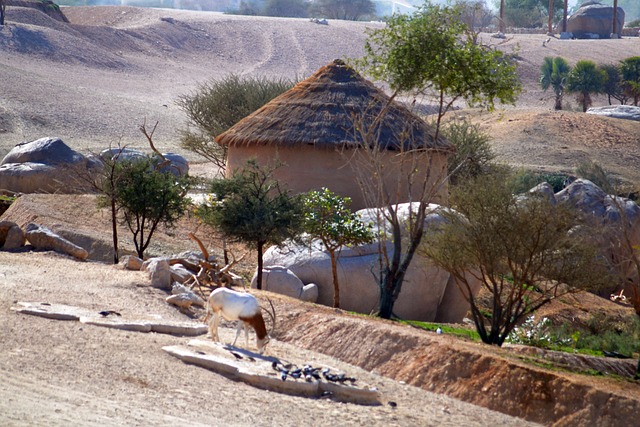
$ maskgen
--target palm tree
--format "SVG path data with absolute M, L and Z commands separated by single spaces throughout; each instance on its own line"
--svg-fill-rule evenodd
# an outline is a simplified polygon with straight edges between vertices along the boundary
M 601 93 L 603 90 L 606 74 L 603 70 L 599 69 L 593 61 L 583 60 L 577 62 L 575 66 L 570 72 L 568 76 L 568 88 L 569 92 L 578 93 L 578 101 L 582 103 L 583 107 L 583 112 L 586 112 L 591 103 L 591 93 Z
M 545 57 L 541 69 L 540 85 L 545 91 L 550 87 L 552 87 L 555 94 L 555 110 L 562 110 L 562 102 L 566 81 L 571 68 L 567 61 L 561 57 L 557 57 L 553 58 L 549 57 Z
M 633 105 L 637 107 L 640 99 L 640 56 L 636 56 L 627 58 L 621 62 L 621 70 L 623 87 L 627 95 L 633 98 Z

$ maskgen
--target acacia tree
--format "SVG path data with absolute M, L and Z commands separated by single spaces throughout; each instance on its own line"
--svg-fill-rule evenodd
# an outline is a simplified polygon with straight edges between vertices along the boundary
M 624 89 L 629 96 L 633 98 L 633 105 L 638 107 L 638 102 L 640 98 L 640 56 L 636 56 L 625 59 L 621 63 L 621 67 L 620 67 Z
M 563 295 L 579 290 L 596 288 L 607 281 L 607 265 L 598 255 L 592 236 L 594 229 L 579 228 L 585 221 L 576 210 L 562 204 L 555 205 L 543 195 L 532 193 L 522 197 L 515 196 L 504 175 L 495 174 L 481 177 L 452 190 L 451 205 L 457 212 L 442 210 L 445 221 L 437 233 L 431 233 L 422 250 L 438 265 L 454 277 L 464 298 L 469 302 L 472 319 L 483 342 L 501 346 L 514 327 L 537 309 Z M 480 283 L 482 290 L 490 295 L 488 306 L 484 308 L 479 302 L 475 286 L 476 281 Z
M 295 82 L 287 79 L 272 79 L 265 77 L 250 77 L 231 74 L 220 79 L 215 79 L 200 85 L 194 93 L 182 96 L 175 102 L 185 112 L 188 118 L 187 129 L 181 131 L 181 147 L 202 156 L 213 163 L 223 172 L 226 164 L 226 148 L 215 143 L 214 138 L 231 127 L 242 119 L 292 87 Z
M 541 71 L 540 82 L 541 86 L 545 91 L 550 87 L 552 87 L 555 95 L 555 110 L 562 110 L 562 103 L 566 82 L 571 69 L 568 63 L 564 58 L 560 57 L 551 58 L 546 56 L 540 70 Z
M 597 67 L 593 61 L 585 60 L 578 61 L 569 74 L 568 79 L 568 90 L 573 93 L 577 93 L 578 100 L 582 105 L 584 113 L 592 105 L 591 93 L 602 93 L 606 77 L 605 72 Z
M 300 234 L 302 227 L 302 204 L 299 196 L 293 196 L 279 186 L 278 182 L 273 179 L 273 173 L 277 167 L 262 168 L 253 160 L 249 160 L 245 167 L 234 172 L 230 178 L 212 180 L 210 187 L 211 194 L 207 202 L 198 207 L 197 215 L 206 223 L 219 229 L 230 240 L 252 245 L 257 251 L 258 266 L 257 271 L 257 288 L 262 289 L 263 252 L 266 244 L 278 245 Z
M 459 9 L 427 4 L 412 15 L 393 15 L 384 28 L 370 31 L 365 46 L 365 54 L 362 59 L 353 61 L 367 74 L 388 84 L 393 92 L 387 103 L 391 103 L 398 94 L 432 95 L 438 106 L 438 111 L 433 141 L 439 141 L 441 119 L 457 100 L 466 100 L 468 104 L 493 108 L 495 101 L 514 103 L 521 86 L 514 65 L 502 52 L 474 44 L 473 35 L 459 19 Z M 360 135 L 365 161 L 356 166 L 361 175 L 361 185 L 370 206 L 377 206 L 378 229 L 389 231 L 381 235 L 380 289 L 380 317 L 391 318 L 393 307 L 400 293 L 406 272 L 421 241 L 424 229 L 424 221 L 429 203 L 434 202 L 447 180 L 432 180 L 434 174 L 441 174 L 433 166 L 433 157 L 420 141 L 414 141 L 408 131 L 397 136 L 400 149 L 399 158 L 408 154 L 409 160 L 396 175 L 397 183 L 386 185 L 383 179 L 387 165 L 383 155 L 385 144 L 378 144 L 379 129 L 388 108 L 382 106 L 374 119 L 368 120 L 365 114 L 354 121 L 354 127 Z M 404 220 L 401 214 L 395 186 L 411 189 L 412 205 Z M 386 246 L 386 238 L 392 243 Z
M 160 171 L 158 159 L 152 157 L 146 157 L 142 159 L 115 161 L 113 175 L 118 178 L 112 190 L 116 205 L 123 216 L 123 220 L 133 235 L 133 239 L 138 256 L 144 259 L 144 253 L 150 243 L 151 239 L 159 224 L 164 224 L 170 227 L 183 215 L 189 203 L 189 199 L 185 197 L 191 184 L 189 176 L 176 176 L 172 173 Z
M 411 15 L 396 15 L 390 18 L 384 28 L 369 31 L 365 47 L 365 55 L 354 63 L 374 79 L 384 81 L 389 84 L 393 92 L 392 99 L 402 92 L 416 96 L 427 96 L 436 101 L 438 111 L 435 126 L 437 139 L 442 118 L 454 105 L 455 101 L 464 100 L 471 106 L 493 109 L 495 101 L 514 104 L 521 87 L 514 63 L 500 51 L 476 43 L 473 33 L 460 19 L 461 13 L 460 8 L 427 4 Z
M 340 197 L 326 188 L 319 191 L 311 191 L 304 196 L 304 228 L 310 237 L 320 239 L 330 256 L 334 291 L 333 307 L 339 308 L 340 304 L 339 284 L 337 270 L 337 257 L 344 245 L 358 245 L 372 241 L 373 237 L 369 227 L 360 220 L 359 216 L 348 208 L 351 201 L 350 197 Z

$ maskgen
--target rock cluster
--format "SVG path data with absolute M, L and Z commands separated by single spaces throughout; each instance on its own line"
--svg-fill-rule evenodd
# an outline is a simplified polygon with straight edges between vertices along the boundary
M 592 114 L 615 118 L 623 119 L 627 120 L 640 121 L 640 107 L 628 105 L 613 105 L 615 106 L 592 107 L 587 110 L 587 114 Z
M 70 194 L 93 192 L 93 186 L 92 179 L 102 170 L 105 160 L 110 160 L 116 157 L 123 160 L 133 160 L 147 157 L 142 152 L 126 148 L 122 149 L 117 148 L 103 150 L 100 156 L 85 156 L 68 147 L 60 138 L 46 137 L 37 140 L 18 144 L 0 161 L 0 188 L 14 192 L 25 193 L 47 193 Z M 163 153 L 165 161 L 161 169 L 177 174 L 187 174 L 189 169 L 187 159 L 175 153 Z
M 88 257 L 88 252 L 83 248 L 75 244 L 45 227 L 34 223 L 29 223 L 24 231 L 13 221 L 4 220 L 0 222 L 0 249 L 5 250 L 16 250 L 25 246 L 28 241 L 31 246 L 38 250 L 50 250 L 69 255 L 79 260 L 85 261 Z

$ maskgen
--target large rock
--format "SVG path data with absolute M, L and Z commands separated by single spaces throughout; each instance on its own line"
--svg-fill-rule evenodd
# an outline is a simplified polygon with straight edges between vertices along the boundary
M 584 3 L 577 11 L 568 18 L 567 23 L 567 32 L 572 33 L 575 38 L 585 39 L 592 38 L 610 38 L 613 30 L 612 26 L 613 16 L 613 7 L 594 1 Z M 616 31 L 618 38 L 621 37 L 622 31 L 624 24 L 625 14 L 622 8 L 618 6 L 617 11 L 617 18 Z
M 285 267 L 277 265 L 263 267 L 262 274 L 262 289 L 310 302 L 316 302 L 318 298 L 318 286 L 312 283 L 306 285 L 290 270 Z M 251 283 L 251 288 L 257 288 L 257 271 L 253 277 Z
M 99 162 L 88 158 L 68 147 L 61 139 L 48 137 L 16 145 L 3 159 L 0 163 L 0 187 L 11 191 L 25 193 L 72 193 L 85 192 L 91 188 L 85 177 L 90 177 L 93 170 L 99 166 Z
M 578 179 L 561 191 L 555 194 L 556 201 L 566 203 L 586 214 L 593 216 L 597 227 L 601 224 L 608 226 L 601 242 L 603 255 L 620 269 L 624 275 L 637 283 L 638 271 L 634 264 L 630 262 L 626 254 L 615 249 L 616 245 L 611 245 L 612 242 L 628 239 L 632 247 L 640 247 L 640 208 L 634 201 L 621 197 L 609 195 L 589 180 Z M 608 296 L 612 292 L 620 289 L 614 283 L 611 288 L 603 289 L 597 293 L 602 296 Z M 626 236 L 622 235 L 622 220 L 627 222 Z M 631 294 L 631 289 L 628 289 L 627 295 Z
M 469 307 L 454 281 L 447 272 L 434 266 L 428 259 L 417 254 L 406 274 L 400 295 L 394 306 L 394 312 L 402 318 L 438 322 L 458 322 L 462 320 Z M 370 313 L 378 309 L 380 294 L 380 289 L 375 277 L 379 260 L 379 247 L 377 243 L 348 248 L 343 248 L 338 258 L 338 276 L 340 287 L 340 307 L 347 310 L 363 313 Z M 265 266 L 282 266 L 288 268 L 304 283 L 315 283 L 318 287 L 318 304 L 333 305 L 333 286 L 330 257 L 319 242 L 315 242 L 311 250 L 306 246 L 289 243 L 283 248 L 272 247 L 267 250 L 264 256 Z M 430 205 L 431 214 L 425 219 L 427 230 L 444 219 L 434 211 L 440 206 Z M 375 223 L 375 210 L 363 210 L 358 212 L 364 221 Z M 399 208 L 400 218 L 406 218 L 409 212 L 409 204 L 402 204 Z M 388 249 L 392 254 L 391 244 Z M 389 223 L 384 226 L 389 229 Z
M 38 163 L 52 165 L 84 163 L 86 159 L 83 155 L 73 150 L 68 146 L 59 138 L 46 137 L 34 141 L 17 144 L 3 159 L 0 164 L 17 163 Z
M 142 266 L 142 270 L 147 272 L 151 281 L 151 286 L 162 290 L 171 291 L 172 287 L 172 282 L 170 266 L 168 260 L 161 258 L 152 258 L 144 262 Z
M 147 155 L 140 151 L 128 148 L 112 148 L 103 150 L 100 154 L 100 157 L 104 160 L 111 160 L 115 158 L 119 161 L 133 161 L 146 159 Z M 175 153 L 163 153 L 162 155 L 167 163 L 160 170 L 164 172 L 170 172 L 177 176 L 182 176 L 188 174 L 189 170 L 189 165 L 187 159 L 180 155 Z M 161 161 L 158 156 L 156 161 L 160 162 Z
M 4 250 L 11 250 L 19 248 L 24 246 L 26 239 L 25 234 L 19 226 L 15 222 L 11 221 L 4 220 L 0 222 L 0 248 Z
M 624 119 L 629 120 L 640 121 L 640 107 L 627 105 L 616 105 L 618 106 L 613 106 L 593 107 L 588 109 L 586 113 L 591 114 L 600 115 L 608 117 Z
M 26 238 L 36 249 L 45 250 L 54 250 L 54 251 L 70 255 L 80 260 L 86 260 L 88 256 L 88 252 L 83 248 L 78 246 L 43 226 L 33 223 L 27 224 L 26 233 Z

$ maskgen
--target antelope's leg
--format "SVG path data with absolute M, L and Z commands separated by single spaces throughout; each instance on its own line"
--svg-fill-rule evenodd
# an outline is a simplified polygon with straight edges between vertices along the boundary
M 238 321 L 235 338 L 232 344 L 230 344 L 234 347 L 240 334 L 243 326 L 243 322 L 242 321 Z

